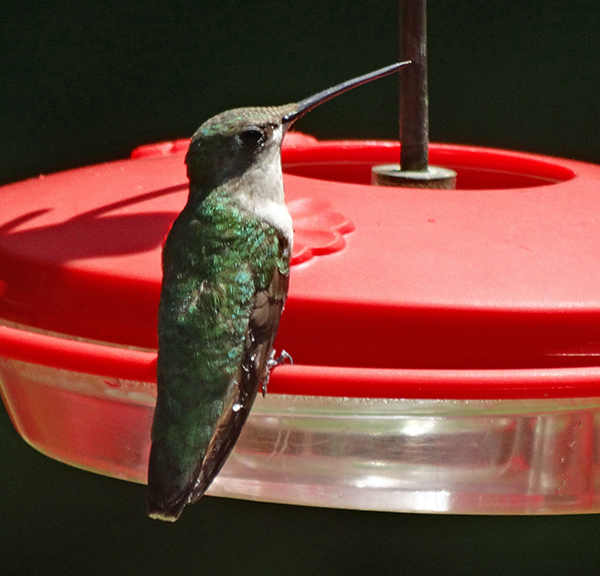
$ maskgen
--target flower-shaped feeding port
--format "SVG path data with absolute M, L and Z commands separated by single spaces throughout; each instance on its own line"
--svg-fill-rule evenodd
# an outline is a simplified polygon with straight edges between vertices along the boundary
M 294 228 L 294 242 L 292 260 L 292 265 L 306 262 L 315 256 L 329 254 L 342 250 L 346 244 L 343 235 L 354 231 L 354 225 L 349 219 L 335 209 L 328 201 L 311 198 L 301 198 L 288 203 L 288 209 L 292 217 Z
M 237 446 L 209 493 L 257 500 L 368 509 L 482 513 L 546 513 L 599 511 L 600 339 L 600 231 L 595 224 L 599 218 L 600 167 L 573 161 L 473 147 L 431 145 L 431 161 L 458 172 L 457 190 L 445 191 L 374 187 L 369 184 L 371 167 L 397 159 L 399 145 L 387 142 L 322 142 L 297 134 L 283 148 L 284 181 L 295 228 L 295 249 L 289 296 L 275 347 L 287 349 L 296 362 L 273 371 L 266 398 L 258 399 Z M 0 223 L 0 388 L 18 432 L 37 449 L 64 462 L 125 479 L 145 482 L 155 390 L 156 326 L 162 238 L 186 199 L 185 140 L 137 148 L 134 158 L 22 182 L 0 189 L 4 208 Z

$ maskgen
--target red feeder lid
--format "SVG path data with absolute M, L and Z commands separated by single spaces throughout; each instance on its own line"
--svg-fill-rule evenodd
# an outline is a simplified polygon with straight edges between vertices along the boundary
M 458 171 L 457 191 L 370 187 L 370 166 L 398 161 L 398 144 L 387 142 L 321 142 L 295 133 L 283 150 L 286 196 L 296 229 L 290 293 L 276 345 L 292 354 L 296 364 L 275 370 L 269 391 L 346 396 L 450 398 L 495 398 L 600 395 L 600 372 L 597 360 L 600 349 L 600 230 L 596 224 L 600 216 L 600 167 L 574 161 L 474 147 L 431 145 L 430 162 Z M 128 159 L 14 183 L 1 189 L 3 210 L 0 219 L 0 319 L 70 336 L 61 338 L 0 325 L 0 355 L 68 369 L 152 381 L 162 241 L 188 195 L 183 159 L 187 140 L 141 147 Z M 135 350 L 79 341 L 72 337 L 143 349 Z

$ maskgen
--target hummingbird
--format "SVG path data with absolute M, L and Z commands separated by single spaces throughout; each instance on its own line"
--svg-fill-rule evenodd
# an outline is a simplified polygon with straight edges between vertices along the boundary
M 149 517 L 176 522 L 185 506 L 201 498 L 221 469 L 239 437 L 259 389 L 267 381 L 271 368 L 285 357 L 274 358 L 273 345 L 288 292 L 293 236 L 292 220 L 284 202 L 281 150 L 283 136 L 295 121 L 310 110 L 341 93 L 393 73 L 410 62 L 399 62 L 327 89 L 298 102 L 276 107 L 252 107 L 229 110 L 208 119 L 193 135 L 186 157 L 189 192 L 187 203 L 171 227 L 162 250 L 163 275 L 158 315 L 157 401 L 152 428 L 152 441 L 148 472 L 147 508 Z

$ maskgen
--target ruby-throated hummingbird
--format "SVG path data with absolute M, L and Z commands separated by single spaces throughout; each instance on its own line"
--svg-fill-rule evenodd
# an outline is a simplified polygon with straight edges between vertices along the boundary
M 162 258 L 163 278 L 158 317 L 159 341 L 157 371 L 158 395 L 152 430 L 152 443 L 148 475 L 148 512 L 151 517 L 169 521 L 177 520 L 186 504 L 196 501 L 203 495 L 225 462 L 240 434 L 261 384 L 265 381 L 273 363 L 273 344 L 287 295 L 293 236 L 292 220 L 285 205 L 281 161 L 281 146 L 284 135 L 295 120 L 318 105 L 352 88 L 393 73 L 407 63 L 402 61 L 320 92 L 299 102 L 282 106 L 241 108 L 223 112 L 205 122 L 193 136 L 186 158 L 187 172 L 190 184 L 187 204 L 172 226 L 164 245 Z

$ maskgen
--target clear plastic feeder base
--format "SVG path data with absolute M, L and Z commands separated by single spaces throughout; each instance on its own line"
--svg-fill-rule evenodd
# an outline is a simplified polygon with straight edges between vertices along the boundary
M 600 512 L 600 468 L 599 464 L 600 398 L 507 400 L 368 399 L 269 394 L 258 399 L 233 453 L 208 493 L 219 496 L 292 504 L 381 511 L 483 514 L 554 514 Z M 34 447 L 52 457 L 72 465 L 132 481 L 145 482 L 155 388 L 146 383 L 75 373 L 3 358 L 0 367 L 5 399 L 19 432 Z

